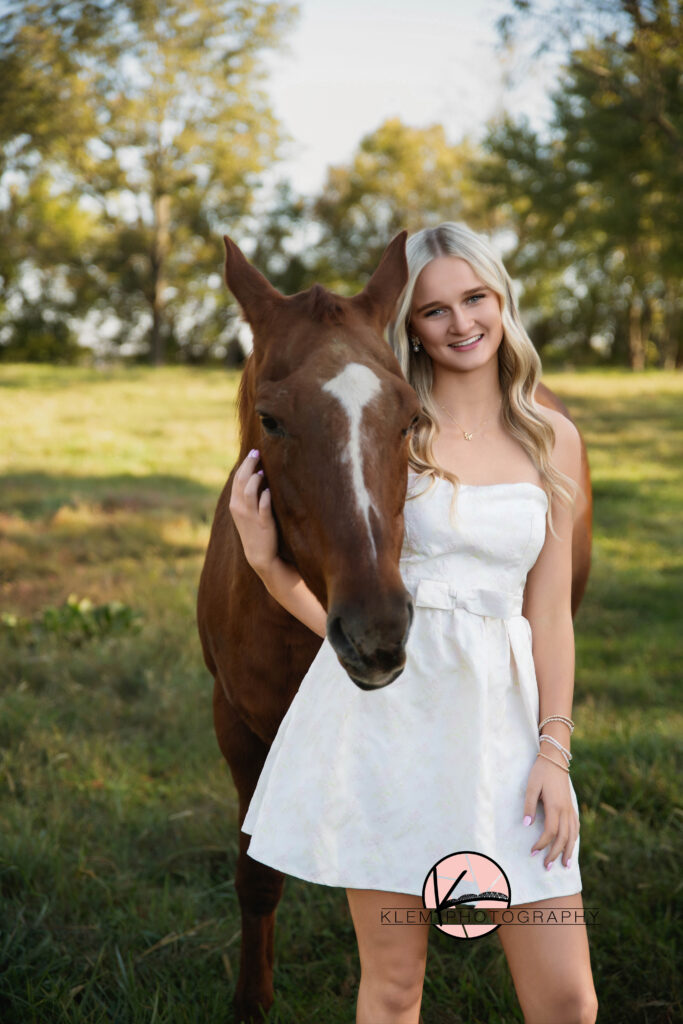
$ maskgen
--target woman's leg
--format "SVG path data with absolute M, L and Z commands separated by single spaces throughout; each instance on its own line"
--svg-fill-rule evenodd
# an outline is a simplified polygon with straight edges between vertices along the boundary
M 421 897 L 375 890 L 347 889 L 347 896 L 358 943 L 361 971 L 356 1020 L 357 1024 L 418 1024 L 425 970 L 430 923 L 429 911 L 425 911 Z M 382 921 L 382 911 L 388 908 L 410 908 L 415 923 L 390 924 Z M 408 916 L 404 911 L 400 916 L 403 921 Z
M 502 943 L 526 1024 L 594 1024 L 597 1014 L 597 999 L 592 976 L 586 926 L 582 923 L 538 924 L 502 924 L 496 933 Z M 558 912 L 562 909 L 583 910 L 581 892 L 574 895 L 541 900 L 511 907 L 513 911 L 528 910 L 531 921 L 531 911 L 546 908 L 556 908 Z

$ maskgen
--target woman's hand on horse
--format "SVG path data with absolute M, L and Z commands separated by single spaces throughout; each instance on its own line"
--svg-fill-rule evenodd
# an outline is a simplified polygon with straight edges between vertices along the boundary
M 276 524 L 272 514 L 270 489 L 265 488 L 259 498 L 258 489 L 264 470 L 257 471 L 259 452 L 253 449 L 239 466 L 233 478 L 229 509 L 241 539 L 246 559 L 255 571 L 260 575 L 267 571 L 277 557 L 278 543 Z

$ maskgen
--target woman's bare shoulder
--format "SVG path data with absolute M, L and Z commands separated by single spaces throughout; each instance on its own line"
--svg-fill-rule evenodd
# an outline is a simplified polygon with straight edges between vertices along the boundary
M 570 419 L 558 410 L 542 407 L 541 411 L 554 429 L 555 441 L 552 453 L 552 460 L 555 466 L 578 482 L 580 478 L 582 454 L 582 443 L 578 429 Z

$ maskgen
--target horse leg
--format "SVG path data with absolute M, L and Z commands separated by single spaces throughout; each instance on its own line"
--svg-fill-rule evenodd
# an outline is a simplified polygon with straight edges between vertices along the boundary
M 275 912 L 283 891 L 285 875 L 248 856 L 250 836 L 240 831 L 240 848 L 237 863 L 235 885 L 241 909 L 242 927 L 240 970 L 234 996 L 235 1018 L 238 1022 L 263 1019 L 259 1008 L 267 1012 L 273 1001 L 273 955 Z M 229 765 L 239 797 L 239 823 L 243 822 L 269 748 L 240 720 L 226 698 L 220 682 L 216 680 L 214 690 L 214 721 L 219 747 Z
M 234 998 L 236 1021 L 262 1021 L 260 1008 L 267 1012 L 273 1002 L 273 957 L 275 918 L 276 909 L 282 894 L 284 879 L 283 874 L 249 857 L 246 851 L 250 837 L 240 832 L 240 850 L 235 884 L 240 902 L 242 918 L 242 937 L 240 971 Z

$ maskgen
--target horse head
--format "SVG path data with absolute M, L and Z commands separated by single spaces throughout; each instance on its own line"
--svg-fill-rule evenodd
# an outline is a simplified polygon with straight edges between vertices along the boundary
M 405 664 L 405 647 L 414 611 L 399 571 L 408 465 L 408 439 L 421 407 L 383 334 L 407 280 L 405 231 L 392 241 L 363 292 L 347 299 L 317 286 L 288 298 L 275 289 L 246 259 L 238 247 L 226 236 L 225 279 L 252 329 L 253 347 L 240 386 L 241 461 L 252 447 L 259 448 L 278 529 L 280 557 L 294 565 L 327 611 L 327 636 L 345 670 L 359 687 L 370 690 L 385 686 L 399 676 Z

